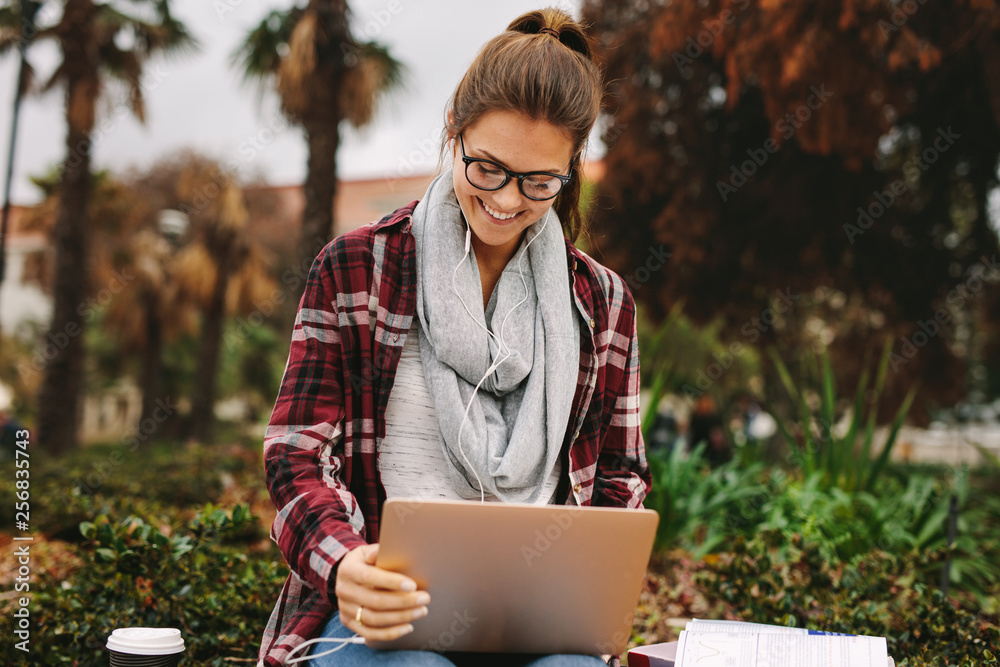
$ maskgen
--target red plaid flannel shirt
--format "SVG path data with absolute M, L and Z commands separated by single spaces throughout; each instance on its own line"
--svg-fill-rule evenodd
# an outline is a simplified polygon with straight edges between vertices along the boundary
M 264 632 L 259 665 L 282 665 L 289 650 L 320 632 L 336 607 L 334 588 L 336 565 L 349 550 L 377 539 L 379 513 L 386 496 L 379 477 L 378 448 L 385 434 L 384 413 L 404 341 L 416 310 L 415 244 L 409 224 L 415 202 L 376 222 L 337 238 L 320 253 L 311 269 L 294 326 L 288 362 L 264 442 L 264 460 L 269 491 L 278 513 L 270 532 L 292 570 Z M 582 317 L 579 375 L 562 456 L 564 475 L 556 499 L 567 504 L 639 507 L 650 486 L 639 415 L 639 367 L 633 299 L 621 279 L 567 242 L 567 256 L 575 302 Z

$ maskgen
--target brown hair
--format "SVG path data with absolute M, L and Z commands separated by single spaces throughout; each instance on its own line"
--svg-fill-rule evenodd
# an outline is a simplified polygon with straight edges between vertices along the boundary
M 566 236 L 574 242 L 586 227 L 580 207 L 582 151 L 599 112 L 603 88 L 601 73 L 594 61 L 592 45 L 582 26 L 561 10 L 549 8 L 526 13 L 513 21 L 505 32 L 490 40 L 481 50 L 458 85 L 451 101 L 446 127 L 446 140 L 452 140 L 491 111 L 517 111 L 535 120 L 543 120 L 565 130 L 573 143 L 572 178 L 557 197 L 554 206 Z

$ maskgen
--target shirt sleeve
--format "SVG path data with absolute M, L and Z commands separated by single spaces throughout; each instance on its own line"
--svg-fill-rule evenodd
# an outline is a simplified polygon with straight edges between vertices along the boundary
M 341 336 L 341 301 L 336 278 L 335 253 L 329 245 L 313 263 L 298 310 L 293 330 L 288 360 L 264 442 L 264 459 L 267 488 L 277 511 L 270 533 L 292 571 L 309 586 L 317 590 L 326 601 L 336 606 L 333 575 L 340 560 L 349 550 L 366 543 L 364 518 L 356 499 L 342 479 L 345 457 L 343 437 L 345 406 Z
M 595 504 L 634 508 L 641 505 L 651 486 L 651 481 L 641 429 L 639 356 L 635 308 L 633 299 L 622 280 L 616 275 L 609 298 L 609 347 L 605 372 L 605 399 L 610 408 L 603 440 L 600 444 L 595 480 Z

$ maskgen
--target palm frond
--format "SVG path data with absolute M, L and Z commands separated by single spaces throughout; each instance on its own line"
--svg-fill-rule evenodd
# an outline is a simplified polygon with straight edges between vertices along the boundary
M 273 296 L 276 285 L 271 275 L 265 255 L 259 244 L 253 244 L 247 247 L 246 255 L 238 267 L 230 282 L 227 294 L 227 312 L 249 314 L 259 308 L 258 304 L 265 303 Z
M 249 32 L 244 40 L 230 56 L 231 64 L 240 70 L 245 81 L 255 81 L 266 80 L 276 75 L 281 65 L 282 58 L 287 54 L 292 34 L 302 15 L 302 9 L 294 8 L 287 11 L 272 11 L 255 27 Z
M 18 45 L 21 39 L 22 29 L 21 12 L 17 11 L 11 6 L 0 7 L 0 56 Z
M 190 53 L 199 49 L 199 43 L 196 37 L 188 30 L 187 26 L 173 17 L 168 0 L 157 0 L 159 14 L 160 18 L 156 33 L 159 40 L 155 50 L 162 52 L 165 56 L 171 56 Z
M 134 115 L 143 123 L 145 119 L 145 109 L 143 92 L 141 82 L 143 70 L 142 63 L 138 54 L 133 50 L 121 49 L 113 42 L 103 44 L 99 50 L 101 64 L 105 74 L 110 77 L 121 81 L 129 88 L 129 106 Z
M 402 88 L 405 72 L 405 66 L 391 55 L 387 47 L 374 42 L 369 42 L 360 45 L 355 57 L 350 60 L 352 64 L 345 73 L 339 100 L 342 116 L 356 128 L 361 128 L 369 124 L 375 116 L 382 101 L 389 95 Z
M 201 307 L 206 307 L 211 301 L 212 293 L 217 277 L 218 268 L 208 249 L 202 243 L 194 242 L 186 245 L 177 253 L 173 268 L 173 274 L 177 284 L 179 293 L 183 295 L 183 301 L 189 301 L 197 304 Z
M 60 61 L 60 63 L 49 77 L 39 88 L 39 92 L 43 94 L 50 91 L 63 82 L 68 70 L 68 64 L 64 61 Z
M 318 61 L 316 41 L 321 22 L 316 12 L 307 10 L 295 26 L 288 45 L 289 49 L 287 56 L 282 59 L 278 71 L 278 92 L 285 110 L 293 115 L 305 112 L 308 108 L 311 96 L 309 83 L 317 69 Z
M 196 50 L 198 46 L 197 41 L 184 24 L 174 19 L 170 11 L 168 2 L 157 0 L 155 8 L 156 12 L 155 20 L 148 20 L 132 14 L 128 14 L 108 4 L 100 5 L 97 21 L 98 39 L 105 44 L 114 39 L 117 34 L 126 33 L 132 37 L 134 50 L 145 56 L 157 53 L 169 55 Z

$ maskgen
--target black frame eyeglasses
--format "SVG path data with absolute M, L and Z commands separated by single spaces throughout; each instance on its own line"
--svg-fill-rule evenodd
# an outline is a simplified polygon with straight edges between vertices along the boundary
M 464 144 L 464 137 L 460 134 L 459 136 L 462 154 L 462 159 L 465 164 L 466 179 L 472 186 L 484 191 L 497 191 L 506 186 L 513 177 L 517 179 L 520 192 L 526 197 L 534 201 L 547 201 L 554 198 L 560 194 L 562 190 L 572 179 L 572 165 L 569 175 L 564 175 L 541 171 L 522 173 L 514 172 L 494 161 L 487 159 L 470 157 L 465 153 Z M 504 173 L 505 177 L 502 183 L 495 187 L 485 187 L 476 183 L 469 173 L 470 166 L 476 163 L 482 163 L 487 164 Z M 560 185 L 555 193 L 542 197 L 531 195 L 525 189 L 525 181 L 533 177 L 548 177 L 557 179 Z

